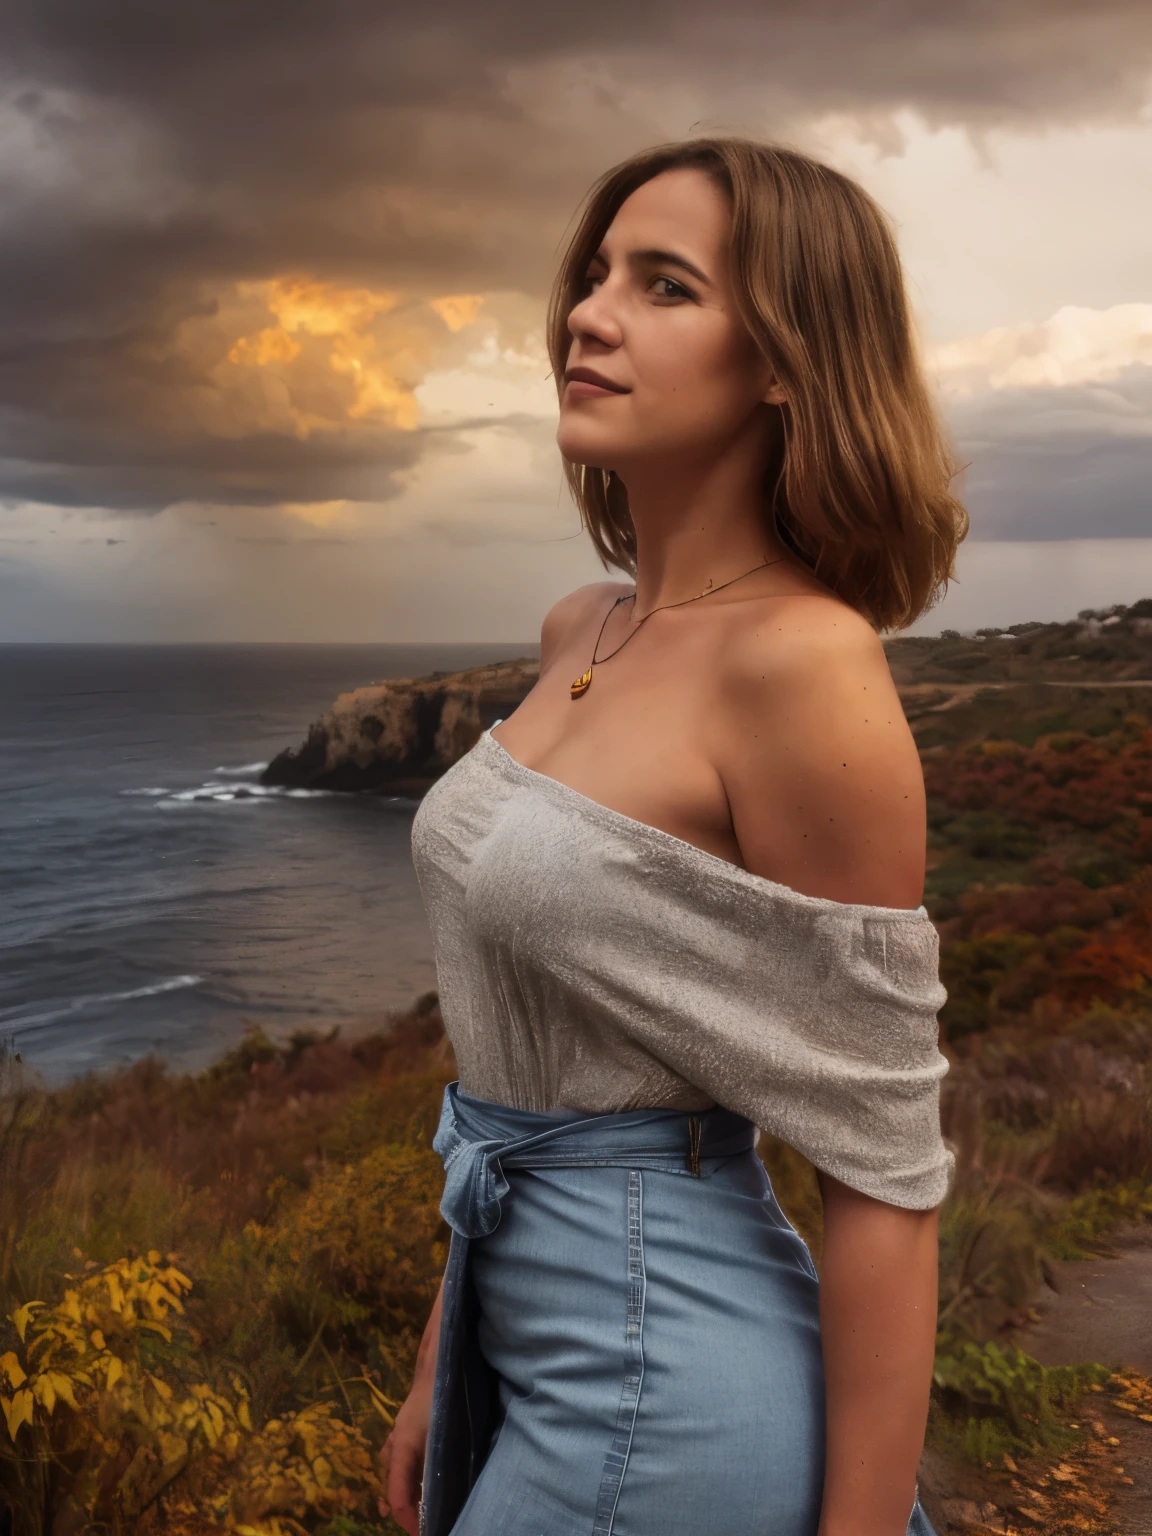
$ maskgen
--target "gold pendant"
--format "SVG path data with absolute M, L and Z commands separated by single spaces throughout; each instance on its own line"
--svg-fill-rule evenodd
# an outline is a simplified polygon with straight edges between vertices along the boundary
M 573 700 L 582 696 L 589 689 L 592 679 L 592 670 L 590 666 L 587 671 L 570 684 L 570 693 Z

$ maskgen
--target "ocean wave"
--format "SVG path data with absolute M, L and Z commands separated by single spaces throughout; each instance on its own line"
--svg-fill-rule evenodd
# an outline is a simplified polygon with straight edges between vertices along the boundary
M 268 762 L 256 762 L 237 766 L 218 765 L 212 771 L 217 774 L 240 777 L 261 772 L 268 767 Z
M 260 785 L 238 785 L 209 781 L 199 786 L 181 791 L 164 791 L 164 798 L 156 798 L 156 808 L 161 809 L 193 803 L 216 802 L 236 802 L 254 804 L 285 798 L 306 799 L 329 798 L 340 793 L 332 790 Z
M 123 789 L 118 792 L 121 796 L 146 798 L 155 801 L 155 809 L 170 809 L 190 804 L 225 803 L 258 804 L 276 800 L 359 799 L 368 800 L 376 804 L 415 809 L 419 802 L 405 795 L 351 795 L 347 792 L 327 789 L 277 785 L 247 784 L 209 780 L 195 787 L 179 790 L 158 786 L 151 786 Z M 240 768 L 229 771 L 239 776 Z M 264 767 L 260 764 L 249 767 Z
M 41 1028 L 84 1009 L 109 1003 L 130 1001 L 199 985 L 208 978 L 201 975 L 184 974 L 167 978 L 145 986 L 117 992 L 84 995 L 70 999 L 44 1012 L 18 1020 L 15 1016 L 19 1011 L 15 1009 L 0 1010 L 0 1025 L 7 1024 L 16 1037 L 20 1037 L 34 1028 Z

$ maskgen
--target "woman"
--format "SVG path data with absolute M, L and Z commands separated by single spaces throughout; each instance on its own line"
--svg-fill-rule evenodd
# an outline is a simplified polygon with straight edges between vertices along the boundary
M 556 281 L 548 329 L 561 406 L 558 442 L 582 517 L 603 560 L 635 578 L 582 587 L 545 617 L 539 683 L 426 796 L 413 827 L 414 856 L 433 927 L 444 1018 L 460 1064 L 435 1143 L 448 1170 L 442 1208 L 454 1231 L 447 1273 L 420 1350 L 415 1382 L 382 1455 L 391 1512 L 406 1531 L 447 1536 L 898 1536 L 932 1531 L 916 1497 L 936 1320 L 936 1209 L 949 1184 L 953 1157 L 940 1138 L 937 943 L 924 907 L 925 802 L 918 760 L 876 632 L 909 624 L 942 590 L 967 518 L 949 490 L 953 469 L 917 366 L 899 262 L 883 214 L 854 182 L 796 153 L 733 137 L 660 146 L 616 166 L 593 189 Z M 816 1164 L 825 1207 L 822 1276 L 779 1207 L 753 1147 L 756 1125 L 782 1136 Z

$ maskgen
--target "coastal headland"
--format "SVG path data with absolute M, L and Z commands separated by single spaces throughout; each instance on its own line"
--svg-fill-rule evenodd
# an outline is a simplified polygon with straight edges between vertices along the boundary
M 284 750 L 271 761 L 261 776 L 262 784 L 418 797 L 477 741 L 482 731 L 516 707 L 538 679 L 539 660 L 527 656 L 454 673 L 433 673 L 425 677 L 374 683 L 339 695 L 330 709 L 311 726 L 301 746 Z

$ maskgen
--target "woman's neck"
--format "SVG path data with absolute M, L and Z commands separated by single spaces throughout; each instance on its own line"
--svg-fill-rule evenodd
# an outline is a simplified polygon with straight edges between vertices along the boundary
M 766 562 L 787 555 L 787 551 L 769 524 L 761 495 L 727 486 L 656 485 L 635 477 L 626 482 L 637 545 L 636 600 L 633 613 L 637 620 L 658 607 L 692 598 Z
M 752 412 L 723 446 L 662 455 L 617 467 L 626 492 L 637 541 L 636 601 L 631 612 L 637 620 L 658 607 L 686 600 L 789 553 L 771 524 L 765 503 L 764 485 L 781 446 L 779 411 L 762 405 Z

